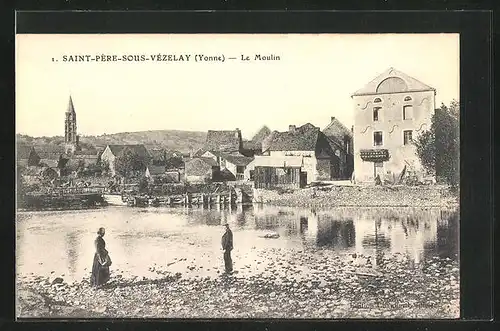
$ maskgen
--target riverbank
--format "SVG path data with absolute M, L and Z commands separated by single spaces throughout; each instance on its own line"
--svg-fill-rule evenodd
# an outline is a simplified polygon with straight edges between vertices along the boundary
M 266 190 L 254 190 L 254 201 L 266 204 L 282 206 L 317 207 L 423 207 L 456 208 L 459 204 L 459 195 L 451 192 L 448 187 L 436 185 L 422 186 L 357 186 L 334 186 L 316 187 L 297 190 L 293 192 L 287 192 L 281 193 L 276 191 Z
M 235 274 L 225 276 L 219 267 L 215 276 L 199 274 L 201 267 L 197 265 L 195 260 L 190 261 L 184 272 L 171 273 L 168 266 L 153 265 L 149 268 L 159 276 L 155 278 L 125 277 L 120 270 L 112 270 L 112 281 L 98 291 L 89 287 L 88 280 L 65 283 L 63 277 L 45 277 L 33 275 L 20 276 L 18 280 L 18 316 L 22 318 L 37 317 L 55 318 L 59 317 L 68 318 L 102 317 L 111 318 L 341 318 L 459 318 L 459 274 L 458 263 L 448 258 L 434 257 L 416 264 L 401 253 L 375 257 L 358 254 L 345 254 L 341 256 L 333 256 L 326 250 L 307 251 L 270 248 L 259 252 L 255 264 L 267 263 L 265 271 L 258 271 L 251 265 L 241 265 L 235 260 Z M 295 259 L 282 258 L 291 254 Z

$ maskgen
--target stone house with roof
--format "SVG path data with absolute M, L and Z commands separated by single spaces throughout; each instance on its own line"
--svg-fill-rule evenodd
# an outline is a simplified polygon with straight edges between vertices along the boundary
M 349 129 L 335 117 L 331 117 L 330 122 L 322 131 L 327 137 L 335 155 L 340 158 L 340 172 L 337 178 L 333 179 L 350 179 L 354 169 L 353 146 L 353 137 L 352 130 Z
M 359 182 L 371 182 L 378 176 L 382 181 L 386 179 L 391 181 L 400 176 L 404 170 L 412 171 L 417 177 L 425 175 L 424 170 L 416 153 L 416 148 L 413 142 L 421 133 L 429 129 L 431 125 L 431 120 L 435 110 L 435 89 L 400 71 L 393 68 L 389 68 L 351 96 L 354 102 L 354 172 L 355 180 Z
M 101 162 L 107 162 L 111 175 L 114 176 L 116 175 L 115 165 L 115 161 L 117 157 L 121 155 L 127 149 L 138 155 L 145 167 L 151 163 L 151 157 L 145 146 L 141 144 L 135 144 L 133 145 L 107 145 L 100 157 Z
M 218 170 L 215 174 L 214 180 L 228 181 L 241 180 L 250 180 L 251 176 L 253 157 L 253 151 L 244 148 L 241 132 L 238 128 L 234 130 L 208 130 L 205 146 L 196 154 L 203 158 L 209 158 L 217 162 Z
M 210 158 L 214 160 L 217 164 L 219 169 L 218 170 L 224 174 L 223 178 L 219 178 L 222 180 L 232 181 L 239 180 L 251 180 L 252 176 L 253 166 L 254 157 L 250 157 L 243 155 L 239 153 L 227 153 L 215 151 L 207 151 L 201 156 L 204 158 Z M 216 175 L 216 179 L 218 179 Z
M 302 158 L 302 163 L 301 170 L 305 175 L 307 184 L 318 181 L 325 180 L 330 180 L 338 177 L 340 173 L 340 158 L 335 155 L 328 138 L 319 128 L 309 123 L 297 127 L 291 124 L 288 131 L 284 132 L 273 131 L 263 142 L 263 156 L 283 160 L 291 156 Z

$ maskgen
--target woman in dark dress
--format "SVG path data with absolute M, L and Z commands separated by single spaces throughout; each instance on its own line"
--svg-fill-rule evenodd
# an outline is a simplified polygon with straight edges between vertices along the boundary
M 103 238 L 105 234 L 105 229 L 100 227 L 97 233 L 98 235 L 95 240 L 95 244 L 96 252 L 94 256 L 92 271 L 91 280 L 91 285 L 97 287 L 104 284 L 108 281 L 110 277 L 109 270 L 110 260 L 108 254 L 108 252 L 105 248 L 105 242 Z

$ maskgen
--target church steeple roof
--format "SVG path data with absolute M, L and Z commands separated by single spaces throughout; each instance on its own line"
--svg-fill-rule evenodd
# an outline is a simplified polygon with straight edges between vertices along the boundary
M 69 113 L 73 113 L 75 112 L 73 103 L 71 95 L 70 94 L 67 110 L 66 112 Z

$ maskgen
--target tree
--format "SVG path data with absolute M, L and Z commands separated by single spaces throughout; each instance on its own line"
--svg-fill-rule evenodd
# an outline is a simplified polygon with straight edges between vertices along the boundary
M 121 177 L 126 178 L 130 177 L 133 174 L 138 171 L 145 170 L 145 165 L 143 161 L 138 154 L 126 147 L 115 160 L 115 170 Z
M 422 164 L 427 171 L 435 174 L 438 181 L 445 181 L 454 187 L 458 186 L 459 180 L 459 149 L 460 145 L 459 136 L 459 101 L 453 100 L 448 107 L 442 104 L 440 108 L 436 110 L 433 116 L 430 130 L 424 132 L 417 138 L 415 142 L 417 153 Z

